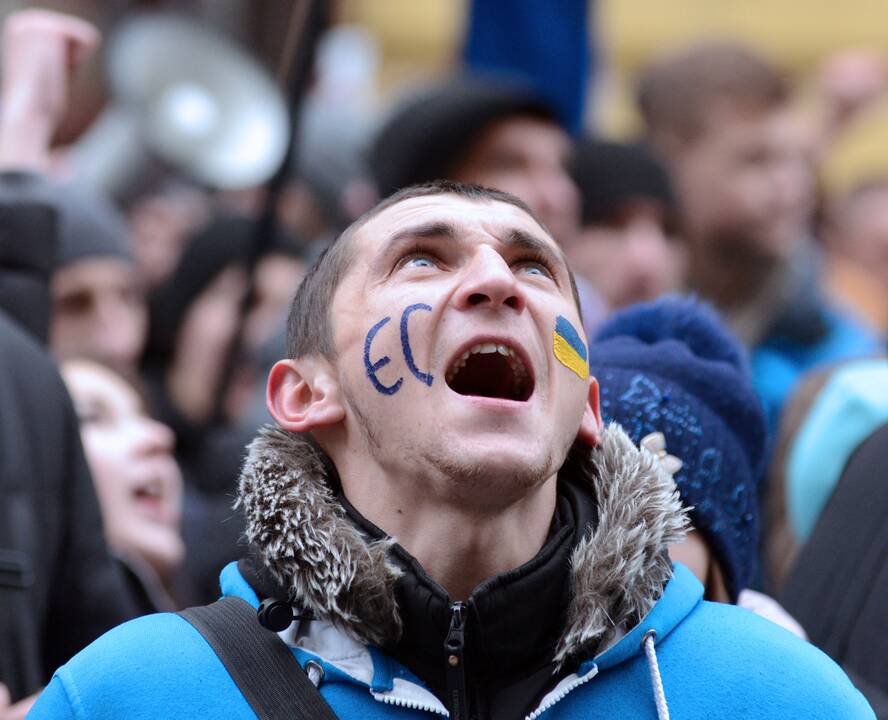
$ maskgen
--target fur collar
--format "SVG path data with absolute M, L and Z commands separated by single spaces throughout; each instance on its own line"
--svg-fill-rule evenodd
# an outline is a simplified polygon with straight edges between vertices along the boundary
M 362 642 L 380 645 L 397 640 L 402 630 L 393 587 L 401 572 L 387 557 L 393 540 L 368 542 L 346 517 L 327 482 L 328 462 L 322 452 L 306 438 L 266 426 L 250 446 L 240 480 L 238 502 L 246 516 L 246 539 L 258 549 L 266 566 L 281 585 L 290 589 L 291 600 Z M 574 550 L 571 558 L 574 593 L 555 659 L 559 663 L 599 643 L 607 643 L 617 628 L 627 628 L 637 623 L 655 604 L 672 573 L 665 547 L 685 537 L 687 518 L 672 480 L 652 453 L 637 448 L 617 424 L 605 428 L 600 446 L 569 464 L 589 485 L 598 502 L 598 526 Z

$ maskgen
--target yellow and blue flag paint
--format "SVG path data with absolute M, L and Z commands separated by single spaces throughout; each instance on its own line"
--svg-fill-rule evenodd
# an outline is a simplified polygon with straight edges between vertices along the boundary
M 581 379 L 587 379 L 589 372 L 587 349 L 574 326 L 563 316 L 557 316 L 556 325 L 553 335 L 553 352 L 558 361 L 573 372 Z

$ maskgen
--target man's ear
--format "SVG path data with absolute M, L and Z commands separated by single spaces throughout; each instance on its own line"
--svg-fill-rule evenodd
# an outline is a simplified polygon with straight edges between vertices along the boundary
M 592 376 L 589 388 L 587 401 L 578 433 L 577 438 L 590 447 L 595 447 L 600 443 L 603 424 L 601 417 L 600 408 L 599 387 L 597 379 Z
M 279 361 L 274 365 L 269 375 L 266 391 L 266 401 L 269 412 L 281 428 L 294 432 L 306 432 L 322 427 L 336 424 L 344 419 L 345 415 L 340 386 L 328 361 L 320 356 L 307 356 L 294 360 L 288 359 Z

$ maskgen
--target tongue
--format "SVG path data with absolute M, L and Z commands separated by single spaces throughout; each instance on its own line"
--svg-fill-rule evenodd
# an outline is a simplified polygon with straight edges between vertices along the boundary
M 464 367 L 460 369 L 450 383 L 451 389 L 462 395 L 497 398 L 514 399 L 514 381 L 512 369 L 507 359 L 499 353 L 471 354 Z

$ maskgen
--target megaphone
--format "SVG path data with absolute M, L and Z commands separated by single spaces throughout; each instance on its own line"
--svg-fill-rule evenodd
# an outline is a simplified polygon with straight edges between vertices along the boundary
M 74 146 L 69 156 L 78 181 L 94 189 L 116 197 L 124 194 L 156 158 L 194 180 L 215 189 L 237 189 L 261 184 L 278 169 L 288 148 L 290 121 L 283 97 L 265 70 L 229 41 L 187 20 L 167 14 L 145 14 L 126 19 L 110 38 L 106 57 L 112 102 Z

